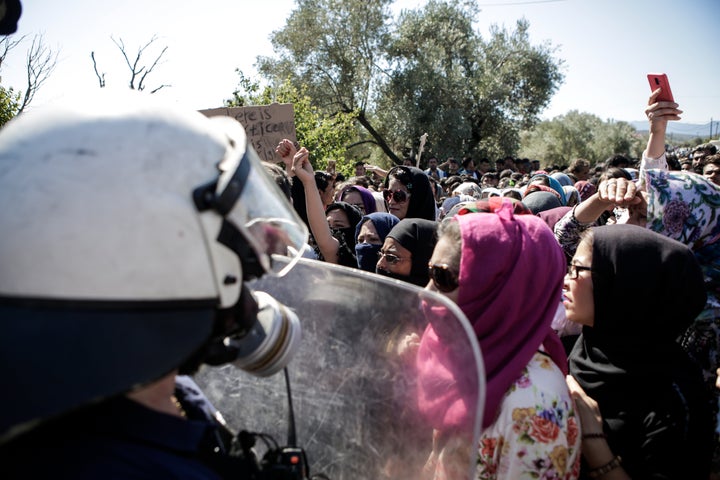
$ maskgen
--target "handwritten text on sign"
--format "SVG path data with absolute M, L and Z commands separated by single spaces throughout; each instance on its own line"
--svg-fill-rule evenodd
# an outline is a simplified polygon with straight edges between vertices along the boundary
M 270 105 L 241 107 L 227 107 L 203 110 L 199 111 L 206 116 L 229 116 L 238 120 L 245 129 L 249 141 L 261 159 L 275 163 L 281 160 L 275 152 L 275 148 L 282 139 L 287 138 L 296 142 L 296 134 L 294 122 L 293 104 L 275 104 Z

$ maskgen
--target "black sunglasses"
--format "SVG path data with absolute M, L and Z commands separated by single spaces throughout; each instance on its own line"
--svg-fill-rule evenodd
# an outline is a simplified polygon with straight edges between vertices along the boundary
M 393 198 L 397 203 L 401 203 L 405 202 L 408 198 L 408 193 L 402 190 L 397 190 L 393 191 L 387 190 L 383 190 L 383 197 L 386 202 L 388 202 Z
M 453 291 L 459 286 L 457 274 L 451 270 L 449 264 L 436 264 L 428 263 L 428 269 L 429 277 L 432 279 L 433 283 L 438 290 L 445 293 Z

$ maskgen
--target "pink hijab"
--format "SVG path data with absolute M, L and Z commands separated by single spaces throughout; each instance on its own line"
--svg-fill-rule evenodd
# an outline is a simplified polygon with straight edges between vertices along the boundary
M 482 424 L 483 429 L 493 423 L 504 395 L 517 379 L 541 345 L 563 372 L 567 374 L 567 359 L 560 340 L 550 327 L 561 298 L 563 280 L 566 269 L 565 257 L 551 230 L 542 219 L 531 215 L 513 215 L 512 207 L 509 203 L 494 213 L 473 213 L 454 217 L 452 221 L 459 222 L 462 239 L 458 305 L 470 322 L 479 342 L 485 366 L 486 384 L 486 398 Z M 442 332 L 435 332 L 433 326 L 438 322 L 432 322 L 423 336 L 418 354 L 418 366 L 421 378 L 430 376 L 434 381 L 420 384 L 420 406 L 435 428 L 459 427 L 463 413 L 461 408 L 463 392 L 452 392 L 447 388 L 451 381 L 438 382 L 439 377 L 454 375 L 452 352 L 441 347 Z M 429 392 L 433 385 L 443 385 L 446 390 L 442 392 Z M 442 399 L 446 399 L 445 409 L 439 408 Z M 435 402 L 430 405 L 423 399 L 434 398 Z
M 595 185 L 587 181 L 577 181 L 574 186 L 579 193 L 581 201 L 587 200 L 591 196 L 598 190 Z

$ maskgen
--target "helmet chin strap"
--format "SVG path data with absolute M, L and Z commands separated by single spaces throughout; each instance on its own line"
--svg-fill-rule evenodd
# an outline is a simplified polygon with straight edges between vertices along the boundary
M 217 238 L 217 242 L 223 245 L 235 253 L 241 261 L 243 277 L 243 281 L 246 281 L 261 277 L 265 271 L 257 255 L 248 242 L 241 231 L 230 221 L 223 219 L 220 231 Z M 225 282 L 233 281 L 226 278 Z
M 257 376 L 270 376 L 287 366 L 299 347 L 301 331 L 299 319 L 292 311 L 265 292 L 254 292 L 244 282 L 260 277 L 265 273 L 255 253 L 240 230 L 231 222 L 224 219 L 217 240 L 238 255 L 242 265 L 243 279 L 231 278 L 224 279 L 225 283 L 243 281 L 238 302 L 232 307 L 218 310 L 212 336 L 198 354 L 183 366 L 182 373 L 194 372 L 202 362 L 214 366 L 230 363 L 243 370 Z
M 217 366 L 234 361 L 238 355 L 237 347 L 227 344 L 226 338 L 241 338 L 247 335 L 256 323 L 259 309 L 258 304 L 252 292 L 247 286 L 243 285 L 238 302 L 232 308 L 219 310 L 216 317 L 214 331 L 212 337 L 205 348 L 203 357 L 201 361 L 210 365 Z

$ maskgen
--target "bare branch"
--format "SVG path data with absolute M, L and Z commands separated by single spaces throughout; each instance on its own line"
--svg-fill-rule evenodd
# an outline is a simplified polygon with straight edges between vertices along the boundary
M 156 93 L 156 92 L 165 87 L 171 87 L 172 85 L 167 84 L 163 84 L 158 87 L 154 89 L 149 93 L 153 94 Z
M 121 52 L 131 72 L 131 78 L 129 84 L 130 89 L 135 89 L 134 82 L 135 78 L 137 74 L 136 69 L 137 62 L 139 59 L 140 52 L 138 52 L 138 57 L 135 61 L 135 65 L 133 65 L 128 57 L 126 52 L 124 43 L 121 39 L 117 40 L 111 36 L 111 40 L 114 42 Z
M 145 86 L 144 81 L 147 75 L 151 73 L 158 63 L 169 47 L 165 46 L 161 52 L 150 67 L 150 68 L 146 69 L 139 82 L 138 87 L 139 90 L 144 90 Z M 162 86 L 155 89 L 150 93 L 154 93 L 159 90 Z
M 153 44 L 157 40 L 157 36 L 153 34 L 153 37 L 144 45 L 139 48 L 135 57 L 134 61 L 131 61 L 127 53 L 125 45 L 122 39 L 117 40 L 112 37 L 111 38 L 115 44 L 120 50 L 130 71 L 131 77 L 130 76 L 129 88 L 141 91 L 145 89 L 145 80 L 148 76 L 158 64 L 168 48 L 166 45 L 155 59 L 151 66 L 148 68 L 140 63 L 145 50 Z M 164 87 L 171 85 L 163 84 L 152 91 L 151 93 L 155 93 Z
M 12 39 L 12 36 L 5 36 L 0 39 L 0 69 L 10 51 L 19 45 L 28 35 L 24 35 L 16 40 Z
M 93 63 L 93 67 L 96 75 L 98 79 L 100 88 L 104 88 L 106 86 L 105 75 L 105 71 L 101 74 L 98 72 L 97 65 L 94 53 L 94 52 L 95 51 L 91 52 L 91 56 Z
M 28 51 L 26 59 L 27 75 L 27 82 L 24 96 L 21 104 L 18 110 L 18 114 L 22 112 L 32 101 L 37 91 L 48 78 L 54 69 L 57 63 L 58 54 L 44 44 L 42 35 L 36 35 L 33 39 L 30 49 Z

